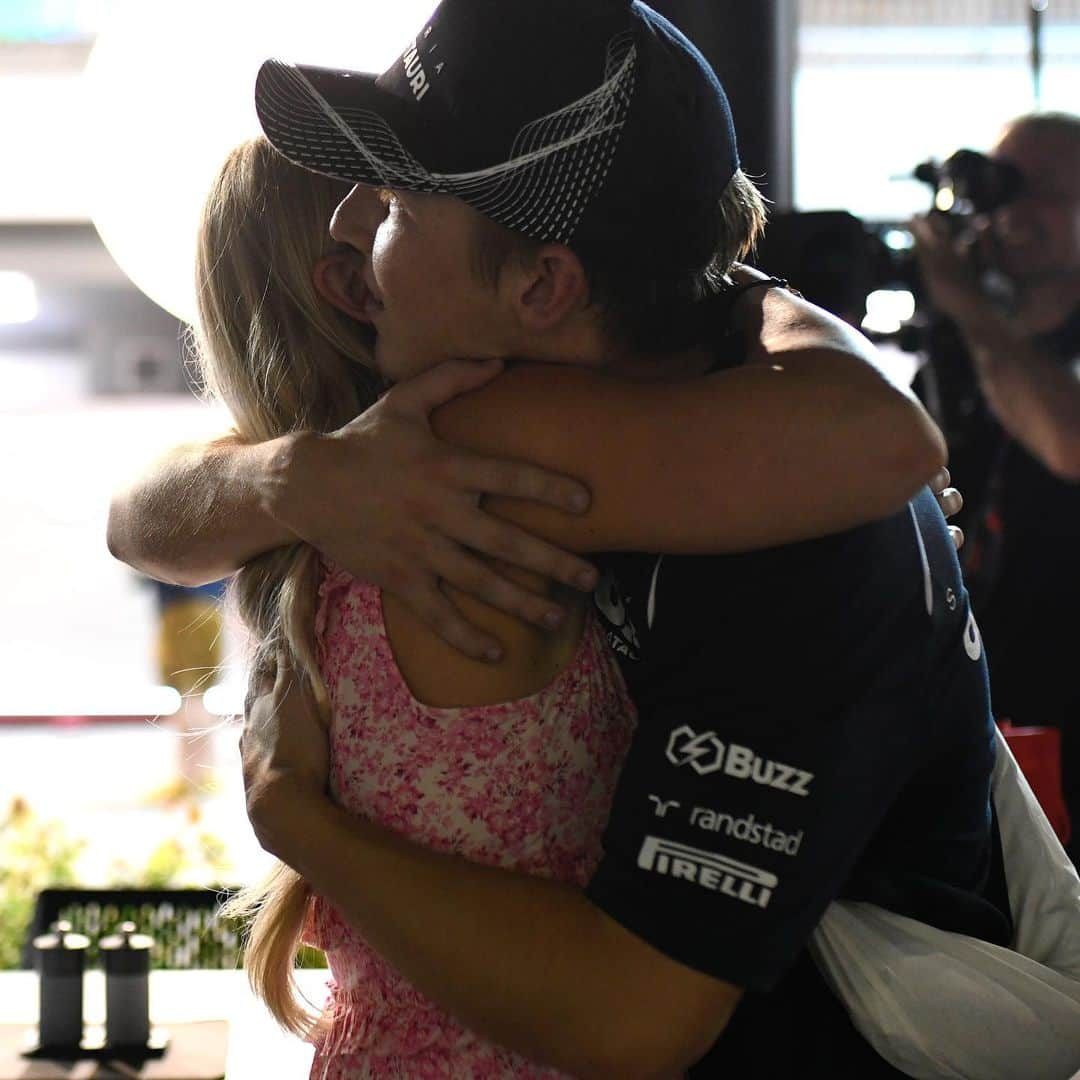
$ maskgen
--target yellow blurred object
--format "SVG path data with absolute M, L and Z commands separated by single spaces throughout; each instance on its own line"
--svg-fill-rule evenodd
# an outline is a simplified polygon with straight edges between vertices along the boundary
M 157 651 L 159 669 L 163 683 L 174 688 L 185 698 L 192 694 L 201 694 L 213 681 L 222 659 L 222 616 L 219 602 L 214 597 L 195 596 L 168 602 L 160 612 Z

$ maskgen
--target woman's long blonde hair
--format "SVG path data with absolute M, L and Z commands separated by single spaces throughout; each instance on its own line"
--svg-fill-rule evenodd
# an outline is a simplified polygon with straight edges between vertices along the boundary
M 205 389 L 230 409 L 237 433 L 244 441 L 261 442 L 298 430 L 332 431 L 346 423 L 374 401 L 382 386 L 371 365 L 371 332 L 329 304 L 314 287 L 313 270 L 318 260 L 338 247 L 327 232 L 332 211 L 350 186 L 300 169 L 275 152 L 264 138 L 256 138 L 236 148 L 224 163 L 205 202 L 197 252 L 198 325 L 195 329 L 195 363 Z M 281 656 L 299 677 L 328 725 L 330 705 L 315 653 L 314 618 L 319 572 L 317 551 L 302 542 L 257 556 L 232 577 L 230 595 L 252 638 L 251 670 L 274 677 Z M 305 880 L 282 863 L 260 885 L 247 888 L 225 906 L 225 914 L 250 919 L 244 962 L 253 988 L 283 1027 L 299 1035 L 308 1034 L 315 1020 L 299 1002 L 293 971 L 311 891 Z

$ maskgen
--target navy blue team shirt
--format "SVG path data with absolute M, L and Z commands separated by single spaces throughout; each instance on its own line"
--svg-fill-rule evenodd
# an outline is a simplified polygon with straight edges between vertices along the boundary
M 994 738 L 984 650 L 946 525 L 933 494 L 925 488 L 904 510 L 886 519 L 828 537 L 752 553 L 702 557 L 613 552 L 596 559 L 603 575 L 595 599 L 638 710 L 640 722 L 616 792 L 601 863 L 586 891 L 593 902 L 619 923 L 677 961 L 748 990 L 722 1038 L 691 1075 L 827 1076 L 855 1068 L 861 1076 L 896 1075 L 856 1032 L 808 958 L 805 945 L 831 899 L 864 899 L 937 926 L 1007 945 L 1011 927 L 990 798 Z

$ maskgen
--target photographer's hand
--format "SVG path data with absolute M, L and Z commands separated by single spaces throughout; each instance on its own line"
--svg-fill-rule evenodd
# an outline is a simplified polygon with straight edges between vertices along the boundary
M 916 242 L 915 250 L 919 266 L 934 309 L 955 322 L 964 333 L 976 328 L 983 332 L 1004 322 L 1003 316 L 983 293 L 973 268 L 972 253 L 973 241 L 955 239 L 943 215 L 933 213 L 913 219 L 909 225 Z

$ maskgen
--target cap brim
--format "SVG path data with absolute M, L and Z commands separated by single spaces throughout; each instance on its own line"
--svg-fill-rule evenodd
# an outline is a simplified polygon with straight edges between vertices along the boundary
M 376 86 L 377 75 L 290 64 L 274 59 L 265 62 L 258 73 L 255 91 L 256 110 L 263 131 L 274 148 L 296 164 L 316 172 L 355 183 L 420 191 L 439 191 L 439 186 L 426 163 L 424 131 L 415 105 Z

